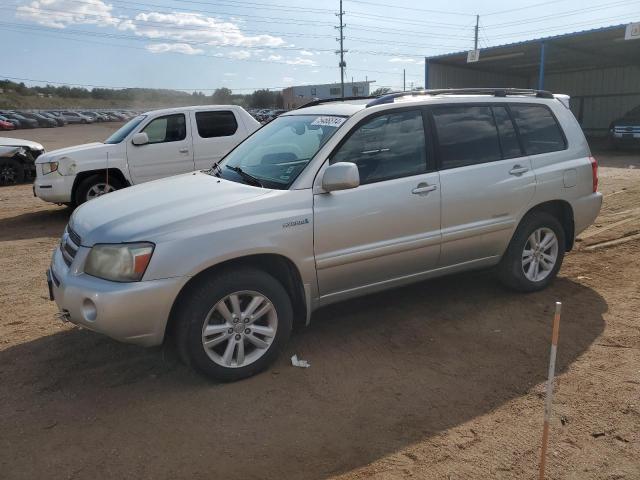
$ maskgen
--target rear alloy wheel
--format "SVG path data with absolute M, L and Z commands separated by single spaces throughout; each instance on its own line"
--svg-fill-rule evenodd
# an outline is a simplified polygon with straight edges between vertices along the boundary
M 523 292 L 530 292 L 540 290 L 548 286 L 558 273 L 564 257 L 566 241 L 564 229 L 556 217 L 546 212 L 533 212 L 522 219 L 498 267 L 499 277 L 503 284 L 512 289 Z
M 24 169 L 21 163 L 14 159 L 5 159 L 0 161 L 0 185 L 12 185 L 20 183 L 24 181 L 25 174 Z
M 292 325 L 292 307 L 288 294 L 278 280 L 263 271 L 247 267 L 229 270 L 205 277 L 192 286 L 182 297 L 175 311 L 177 324 L 176 336 L 177 346 L 184 361 L 202 373 L 217 380 L 232 381 L 248 377 L 265 369 L 275 360 L 288 339 Z

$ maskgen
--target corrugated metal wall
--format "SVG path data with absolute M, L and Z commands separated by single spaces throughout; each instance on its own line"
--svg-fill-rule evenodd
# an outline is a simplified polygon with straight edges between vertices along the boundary
M 602 135 L 606 134 L 610 122 L 619 117 L 635 106 L 640 105 L 640 66 L 605 68 L 563 73 L 552 73 L 545 76 L 545 89 L 557 93 L 565 93 L 570 95 L 572 111 L 579 120 L 585 132 L 595 135 Z M 529 80 L 535 85 L 535 77 Z
M 504 74 L 478 71 L 457 67 L 433 63 L 429 64 L 429 88 L 456 88 L 479 87 L 506 87 L 527 88 L 527 78 Z
M 640 66 L 628 66 L 559 73 L 548 73 L 545 78 L 545 89 L 557 93 L 564 93 L 571 96 L 571 107 L 586 133 L 594 135 L 606 135 L 610 122 L 619 117 L 635 106 L 640 105 Z M 482 72 L 464 68 L 431 63 L 428 68 L 429 72 L 429 88 L 499 87 L 535 88 L 537 84 L 537 73 L 528 78 L 498 73 Z

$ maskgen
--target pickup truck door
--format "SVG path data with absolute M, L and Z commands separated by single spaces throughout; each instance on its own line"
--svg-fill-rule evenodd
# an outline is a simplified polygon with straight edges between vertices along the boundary
M 190 112 L 193 135 L 193 144 L 195 168 L 199 170 L 208 168 L 217 162 L 247 136 L 247 130 L 241 120 L 232 110 L 226 109 L 211 109 Z
M 192 147 L 192 137 L 190 132 L 189 117 L 182 112 L 156 117 L 147 121 L 136 131 L 147 133 L 150 143 L 143 145 L 133 145 L 129 139 L 127 146 L 127 155 L 129 170 L 133 183 L 136 184 L 152 180 L 195 170 Z
M 354 189 L 314 194 L 314 244 L 318 284 L 321 297 L 337 299 L 355 292 L 365 293 L 386 285 L 402 282 L 435 268 L 438 264 L 440 248 L 440 194 L 439 175 L 427 159 L 427 145 L 422 113 L 419 109 L 396 109 L 366 119 L 350 133 L 330 159 L 330 163 L 341 162 L 354 162 L 360 171 L 360 185 Z

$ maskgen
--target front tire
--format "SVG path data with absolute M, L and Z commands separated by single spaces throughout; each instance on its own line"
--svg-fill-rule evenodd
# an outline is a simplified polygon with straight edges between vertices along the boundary
M 544 289 L 552 282 L 561 267 L 565 252 L 566 238 L 564 230 L 557 218 L 547 212 L 534 212 L 524 217 L 517 229 L 498 267 L 499 278 L 504 285 L 511 289 L 522 292 L 532 292 Z
M 119 180 L 111 176 L 107 179 L 106 174 L 97 174 L 95 175 L 91 175 L 80 182 L 76 190 L 75 199 L 75 204 L 78 206 L 88 201 L 108 193 L 121 189 L 123 186 Z
M 0 161 L 0 185 L 11 185 L 18 184 L 23 182 L 25 178 L 25 173 L 23 165 L 18 161 L 14 159 L 4 159 Z
M 208 377 L 221 381 L 234 381 L 251 376 L 267 368 L 277 357 L 289 338 L 292 326 L 293 312 L 290 297 L 278 280 L 263 271 L 251 268 L 233 269 L 205 277 L 188 290 L 181 299 L 176 311 L 177 328 L 176 335 L 177 346 L 183 361 Z

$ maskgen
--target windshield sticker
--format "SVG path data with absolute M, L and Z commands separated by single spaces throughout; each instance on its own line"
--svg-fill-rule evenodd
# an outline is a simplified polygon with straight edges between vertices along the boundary
M 334 116 L 320 116 L 313 121 L 310 125 L 319 126 L 323 126 L 338 127 L 345 122 L 346 118 L 342 117 Z

